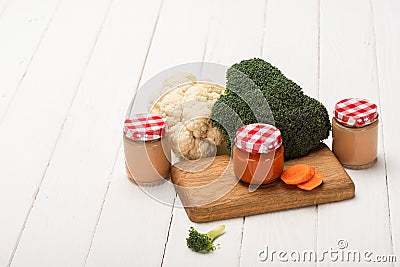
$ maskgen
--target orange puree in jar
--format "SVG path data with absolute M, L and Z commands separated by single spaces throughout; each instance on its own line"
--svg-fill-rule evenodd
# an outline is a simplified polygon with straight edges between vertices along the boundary
M 257 184 L 266 184 L 274 180 L 280 176 L 282 172 L 284 164 L 284 150 L 282 145 L 275 151 L 267 153 L 251 153 L 244 151 L 234 146 L 234 171 L 236 176 L 240 177 L 240 180 L 247 183 L 251 183 L 252 179 L 256 181 L 262 181 Z
M 284 149 L 282 145 L 282 141 L 280 131 L 272 125 L 258 123 L 254 124 L 246 125 L 240 128 L 236 134 L 235 145 L 233 149 L 233 166 L 235 175 L 243 182 L 251 184 L 266 184 L 280 177 L 284 166 Z

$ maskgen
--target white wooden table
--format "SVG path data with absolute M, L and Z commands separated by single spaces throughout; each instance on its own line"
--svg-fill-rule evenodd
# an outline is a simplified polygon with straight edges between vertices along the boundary
M 115 0 L 0 0 L 0 266 L 253 266 L 280 265 L 279 260 L 261 262 L 258 255 L 267 245 L 270 250 L 294 251 L 338 249 L 338 239 L 348 241 L 348 249 L 360 251 L 370 250 L 376 255 L 395 255 L 400 262 L 400 123 L 398 118 L 400 73 L 400 2 L 395 0 L 348 1 L 344 0 L 258 0 L 248 1 L 226 0 L 213 1 L 157 0 L 147 1 Z M 124 172 L 121 145 L 121 128 L 126 109 L 138 87 L 158 72 L 178 64 L 197 61 L 208 61 L 229 65 L 250 57 L 261 57 L 279 67 L 285 74 L 303 87 L 306 93 L 319 99 L 332 111 L 334 103 L 341 98 L 352 96 L 370 98 L 380 105 L 380 120 L 379 161 L 373 168 L 362 171 L 348 171 L 356 185 L 356 197 L 348 201 L 204 224 L 196 224 L 189 221 L 183 209 L 164 205 L 150 198 L 128 181 Z M 190 225 L 205 232 L 221 223 L 226 224 L 227 231 L 218 241 L 220 249 L 208 255 L 197 254 L 186 248 L 185 239 Z M 300 262 L 301 266 L 327 266 L 345 264 L 326 260 L 322 262 Z M 395 263 L 369 263 L 369 266 L 395 266 Z M 176 197 L 172 190 L 165 188 L 166 197 Z

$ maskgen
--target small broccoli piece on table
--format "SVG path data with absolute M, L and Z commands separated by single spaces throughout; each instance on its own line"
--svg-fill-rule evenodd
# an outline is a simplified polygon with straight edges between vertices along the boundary
M 283 141 L 285 160 L 304 156 L 319 145 L 321 141 L 329 136 L 331 125 L 327 110 L 319 101 L 304 94 L 300 86 L 283 75 L 281 71 L 262 59 L 254 58 L 255 59 L 244 60 L 230 67 L 227 71 L 227 82 L 225 91 L 213 106 L 212 117 L 214 125 L 222 131 L 229 149 L 232 149 L 236 131 L 243 125 L 254 123 L 267 123 L 276 126 L 281 132 Z
M 188 248 L 190 248 L 194 251 L 196 252 L 207 253 L 216 249 L 218 245 L 214 245 L 213 242 L 214 240 L 223 234 L 225 229 L 225 225 L 221 225 L 216 228 L 204 234 L 205 233 L 200 233 L 192 227 L 190 227 L 189 231 L 189 235 L 186 240 Z

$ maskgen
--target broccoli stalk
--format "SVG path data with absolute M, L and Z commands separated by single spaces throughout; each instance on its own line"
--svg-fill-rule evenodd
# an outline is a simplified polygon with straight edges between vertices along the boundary
M 194 251 L 196 252 L 207 253 L 216 249 L 219 244 L 214 246 L 213 242 L 214 240 L 223 234 L 225 229 L 225 225 L 221 225 L 216 228 L 204 234 L 205 233 L 200 233 L 192 227 L 190 227 L 189 231 L 189 235 L 186 239 L 188 248 L 190 248 Z

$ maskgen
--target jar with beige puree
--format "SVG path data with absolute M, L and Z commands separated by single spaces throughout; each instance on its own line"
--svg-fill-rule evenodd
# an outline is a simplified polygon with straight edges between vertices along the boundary
M 332 150 L 344 167 L 352 169 L 363 169 L 368 168 L 375 164 L 377 157 L 378 135 L 378 117 L 377 106 L 369 100 L 356 98 L 350 98 L 339 101 L 335 106 L 334 117 L 332 120 L 332 133 L 333 137 Z
M 126 170 L 128 177 L 134 182 L 138 184 L 145 185 L 157 184 L 162 182 L 169 177 L 171 163 L 170 162 L 171 154 L 168 139 L 166 135 L 167 130 L 166 119 L 159 115 L 149 114 L 137 114 L 126 120 L 124 124 L 124 133 L 123 140 L 125 156 Z

